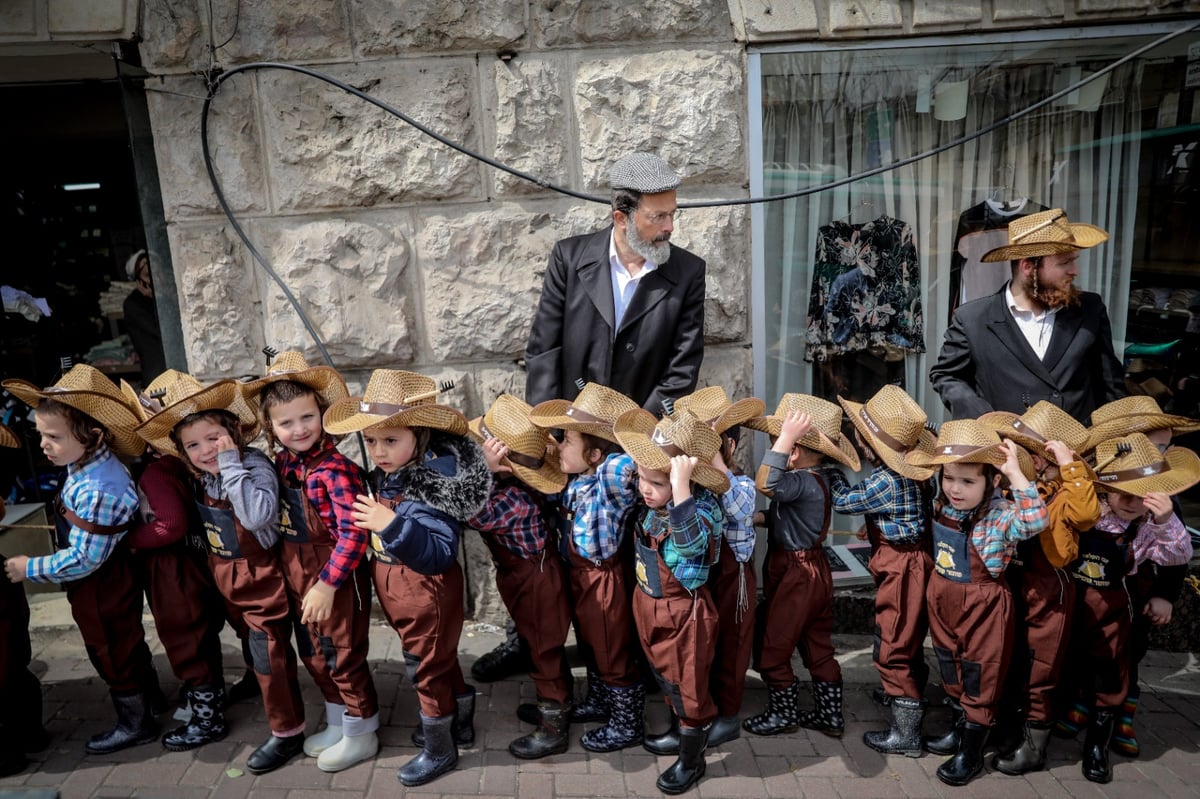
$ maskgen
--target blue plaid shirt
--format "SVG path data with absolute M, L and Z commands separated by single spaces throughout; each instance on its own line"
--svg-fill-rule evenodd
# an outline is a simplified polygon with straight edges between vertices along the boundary
M 1035 485 L 1022 490 L 1012 490 L 1012 500 L 994 499 L 990 509 L 971 528 L 971 544 L 991 575 L 998 578 L 1006 569 L 1019 541 L 1035 537 L 1047 528 L 1049 521 L 1048 510 Z M 947 504 L 941 508 L 941 515 L 960 523 L 969 515 L 970 511 L 960 511 Z
M 904 476 L 882 464 L 875 467 L 871 474 L 858 485 L 851 487 L 841 471 L 831 472 L 830 486 L 834 511 L 848 515 L 862 515 L 877 525 L 883 538 L 892 542 L 917 543 L 926 528 L 928 511 L 923 500 L 920 482 Z
M 664 513 L 643 507 L 641 526 L 643 534 L 659 541 L 658 548 L 659 555 L 679 583 L 691 592 L 707 582 L 710 568 L 709 546 L 719 547 L 723 516 L 720 501 L 709 491 L 693 484 L 693 496 L 679 505 L 669 502 Z M 720 549 L 711 558 L 715 564 Z
M 102 444 L 90 459 L 68 465 L 68 474 L 61 491 L 61 497 L 65 507 L 86 521 L 99 525 L 118 526 L 130 522 L 138 508 L 139 501 L 135 485 L 124 465 Z M 26 568 L 26 578 L 32 582 L 61 583 L 80 579 L 96 571 L 112 553 L 125 533 L 111 535 L 93 534 L 72 525 L 68 535 L 68 547 L 48 556 L 29 558 Z
M 753 479 L 745 475 L 735 475 L 731 470 L 726 473 L 730 481 L 730 489 L 719 497 L 724 516 L 723 534 L 730 546 L 736 560 L 740 563 L 747 563 L 753 556 L 756 540 L 756 534 L 753 522 L 757 493 Z
M 624 519 L 639 497 L 636 488 L 637 466 L 627 453 L 608 455 L 593 475 L 577 475 L 567 487 L 563 499 L 563 506 L 568 513 L 573 513 L 572 530 L 572 545 L 579 556 L 597 562 L 609 558 L 617 552 L 622 542 Z

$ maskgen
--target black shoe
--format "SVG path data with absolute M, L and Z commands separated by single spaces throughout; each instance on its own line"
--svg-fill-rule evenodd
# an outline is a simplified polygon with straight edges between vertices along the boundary
M 719 716 L 709 729 L 707 748 L 713 748 L 736 739 L 740 738 L 741 725 L 739 716 Z
M 23 733 L 20 742 L 20 750 L 26 754 L 31 753 L 41 752 L 45 750 L 50 746 L 51 740 L 50 733 L 40 724 L 37 728 L 27 733 Z
M 536 759 L 567 751 L 569 744 L 570 705 L 551 702 L 539 702 L 537 706 L 539 721 L 537 729 L 532 733 L 512 741 L 508 748 L 513 756 L 522 759 Z
M 845 726 L 843 712 L 843 685 L 841 681 L 833 682 L 825 682 L 813 680 L 812 687 L 814 706 L 813 710 L 800 712 L 798 716 L 798 722 L 801 727 L 818 731 L 832 737 L 839 738 L 843 735 Z
M 226 707 L 233 704 L 252 699 L 257 700 L 261 695 L 261 686 L 256 676 L 251 670 L 247 669 L 239 680 L 232 684 L 225 693 L 226 701 Z
M 768 688 L 767 708 L 761 713 L 742 721 L 742 727 L 747 731 L 757 735 L 771 735 L 796 732 L 799 728 L 798 694 L 799 682 L 794 680 L 791 685 L 783 689 Z
M 171 731 L 164 735 L 162 741 L 164 748 L 170 751 L 186 751 L 197 748 L 205 744 L 222 740 L 228 733 L 228 727 L 225 721 L 222 710 L 225 704 L 224 690 L 210 686 L 196 686 L 186 691 L 192 715 L 188 723 Z
M 1047 745 L 1051 732 L 1049 724 L 1039 724 L 1027 721 L 1024 726 L 1024 738 L 1021 744 L 1009 754 L 998 756 L 993 763 L 996 770 L 1007 775 L 1018 776 L 1028 773 L 1043 770 L 1045 763 Z
M 967 784 L 983 771 L 983 750 L 990 728 L 968 721 L 963 723 L 958 750 L 954 756 L 941 765 L 936 771 L 936 775 L 943 783 L 954 786 L 962 786 Z
M 930 736 L 924 737 L 922 742 L 926 751 L 939 755 L 952 755 L 956 753 L 959 747 L 961 729 L 965 721 L 965 714 L 960 704 L 954 703 L 950 705 L 953 719 L 947 732 L 941 736 L 936 737 Z
M 892 702 L 894 698 L 887 694 L 886 694 L 882 687 L 877 686 L 871 690 L 871 697 L 874 702 L 879 705 L 885 707 L 889 706 Z
M 1102 784 L 1112 782 L 1112 771 L 1108 756 L 1108 750 L 1115 723 L 1115 713 L 1110 710 L 1096 710 L 1093 714 L 1085 736 L 1082 764 L 1082 773 L 1087 780 Z
M 86 751 L 91 754 L 107 754 L 127 748 L 152 742 L 158 738 L 158 727 L 150 711 L 147 695 L 141 693 L 129 695 L 112 697 L 117 716 L 117 722 L 112 730 L 91 737 L 86 744 Z
M 708 737 L 708 728 L 690 727 L 680 727 L 679 758 L 659 776 L 656 782 L 658 789 L 669 796 L 685 792 L 704 776 L 706 768 L 704 755 Z
M 433 718 L 422 715 L 421 719 L 424 732 L 425 746 L 421 752 L 398 770 L 397 778 L 405 786 L 417 786 L 425 784 L 454 768 L 458 759 L 458 751 L 453 739 L 452 727 L 455 715 Z
M 643 748 L 655 755 L 678 755 L 680 745 L 680 729 L 677 716 L 672 711 L 668 729 L 660 735 L 646 735 L 643 741 Z
M 247 760 L 246 767 L 248 771 L 254 774 L 264 774 L 280 768 L 297 755 L 302 753 L 305 735 L 301 733 L 293 736 L 283 737 L 271 735 L 269 739 L 252 753 Z
M 925 713 L 925 705 L 923 701 L 906 697 L 894 697 L 890 702 L 892 722 L 888 730 L 866 732 L 863 736 L 864 743 L 872 749 L 885 754 L 899 754 L 911 757 L 920 757 L 922 753 L 922 724 Z
M 514 675 L 528 672 L 532 666 L 527 647 L 518 636 L 506 640 L 492 650 L 479 657 L 471 667 L 471 672 L 474 679 L 481 682 L 494 682 Z
M 477 692 L 474 687 L 468 685 L 467 692 L 455 696 L 456 702 L 456 711 L 452 727 L 455 743 L 460 747 L 472 747 L 475 741 L 475 730 L 473 725 Z M 419 724 L 412 734 L 411 738 L 413 745 L 419 748 L 424 748 L 424 726 Z M 520 707 L 517 714 L 520 715 Z

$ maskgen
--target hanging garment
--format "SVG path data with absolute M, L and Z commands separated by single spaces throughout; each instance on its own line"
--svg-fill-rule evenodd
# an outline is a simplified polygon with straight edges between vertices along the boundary
M 949 291 L 949 315 L 962 303 L 998 292 L 1011 277 L 1010 262 L 985 263 L 980 260 L 988 251 L 1008 244 L 1008 225 L 1012 220 L 1049 209 L 1025 197 L 1011 202 L 1002 202 L 989 199 L 969 208 L 960 215 L 954 241 L 955 247 L 951 260 Z
M 911 352 L 924 352 L 923 314 L 920 298 L 920 275 L 912 228 L 908 223 L 885 216 L 860 226 L 836 221 L 819 229 L 808 315 L 805 359 L 811 361 L 870 348 L 896 348 Z

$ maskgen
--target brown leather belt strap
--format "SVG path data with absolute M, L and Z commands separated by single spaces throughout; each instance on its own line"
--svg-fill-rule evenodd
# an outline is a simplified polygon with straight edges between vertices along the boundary
M 60 503 L 58 510 L 59 514 L 72 525 L 89 533 L 100 535 L 114 535 L 126 532 L 133 527 L 132 521 L 121 525 L 100 525 L 83 519 Z
M 1164 460 L 1158 463 L 1115 472 L 1097 475 L 1097 480 L 1102 483 L 1122 482 L 1151 476 L 1171 470 L 1168 461 Z

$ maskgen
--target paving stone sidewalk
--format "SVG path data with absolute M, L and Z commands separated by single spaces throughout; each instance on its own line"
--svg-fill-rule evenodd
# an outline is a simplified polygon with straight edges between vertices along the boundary
M 416 753 L 409 740 L 419 711 L 406 678 L 398 638 L 381 623 L 372 628 L 371 649 L 382 710 L 381 751 L 376 759 L 333 775 L 319 771 L 314 760 L 301 758 L 273 773 L 257 777 L 243 771 L 247 757 L 268 731 L 260 704 L 243 703 L 230 709 L 231 734 L 226 740 L 192 752 L 169 753 L 155 743 L 103 757 L 84 755 L 84 740 L 110 725 L 114 716 L 104 685 L 94 674 L 60 596 L 34 605 L 34 670 L 44 682 L 46 720 L 54 742 L 24 773 L 0 780 L 0 798 L 23 789 L 58 789 L 64 799 L 127 797 L 189 799 L 327 799 L 331 797 L 560 797 L 659 796 L 654 779 L 673 759 L 656 757 L 638 748 L 608 755 L 590 755 L 578 744 L 579 727 L 566 754 L 530 762 L 515 761 L 505 749 L 510 740 L 529 730 L 514 717 L 517 703 L 534 699 L 530 682 L 513 680 L 478 686 L 477 745 L 462 752 L 457 770 L 423 787 L 406 789 L 396 781 L 396 769 Z M 1103 787 L 1082 780 L 1078 742 L 1052 741 L 1048 770 L 1018 779 L 990 772 L 963 789 L 942 785 L 933 774 L 943 758 L 884 757 L 863 745 L 862 732 L 879 727 L 886 714 L 870 700 L 869 689 L 878 682 L 870 662 L 870 639 L 863 636 L 834 637 L 846 682 L 846 735 L 840 740 L 808 732 L 764 738 L 749 735 L 709 752 L 707 778 L 685 796 L 696 797 L 981 797 L 1101 797 L 1139 799 L 1200 796 L 1200 661 L 1193 655 L 1152 652 L 1143 668 L 1144 689 L 1136 725 L 1143 752 L 1137 761 L 1115 757 L 1114 782 Z M 464 669 L 501 639 L 495 631 L 469 630 L 463 637 L 461 659 Z M 311 732 L 323 721 L 320 696 L 301 669 Z M 156 638 L 151 640 L 155 661 L 169 696 L 178 688 Z M 228 629 L 223 637 L 228 675 L 241 674 L 240 651 Z M 744 711 L 753 714 L 765 705 L 765 691 L 756 678 L 750 677 Z M 652 730 L 664 729 L 667 715 L 656 696 L 648 699 L 647 726 Z M 931 732 L 945 727 L 947 711 L 934 710 L 926 723 Z

